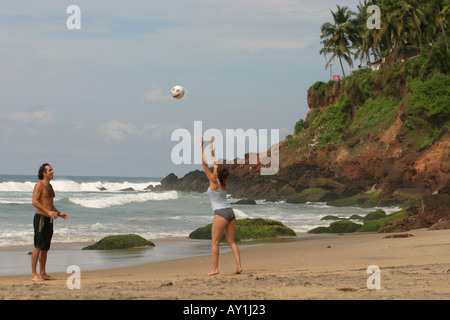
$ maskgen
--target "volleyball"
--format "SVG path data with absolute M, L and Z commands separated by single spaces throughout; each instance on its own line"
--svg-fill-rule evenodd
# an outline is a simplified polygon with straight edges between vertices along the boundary
M 171 93 L 172 97 L 176 99 L 180 99 L 184 96 L 185 92 L 184 88 L 181 86 L 177 85 L 172 88 Z

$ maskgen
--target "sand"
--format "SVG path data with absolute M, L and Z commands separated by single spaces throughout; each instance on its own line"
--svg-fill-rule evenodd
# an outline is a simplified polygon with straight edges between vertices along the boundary
M 403 238 L 385 238 L 387 234 L 352 234 L 287 242 L 277 242 L 243 248 L 241 254 L 244 271 L 238 275 L 234 274 L 235 265 L 231 252 L 221 253 L 219 262 L 220 274 L 210 277 L 204 275 L 210 271 L 210 255 L 106 270 L 80 271 L 80 289 L 68 289 L 67 280 L 71 275 L 67 273 L 52 274 L 57 280 L 32 283 L 30 275 L 0 276 L 0 299 L 37 300 L 57 299 L 66 300 L 108 300 L 112 299 L 129 300 L 249 300 L 350 299 L 413 299 L 446 300 L 450 298 L 450 230 L 430 231 L 421 229 L 408 232 L 414 236 Z M 377 273 L 368 273 L 368 267 L 374 265 L 380 268 Z M 379 289 L 373 287 L 379 283 Z

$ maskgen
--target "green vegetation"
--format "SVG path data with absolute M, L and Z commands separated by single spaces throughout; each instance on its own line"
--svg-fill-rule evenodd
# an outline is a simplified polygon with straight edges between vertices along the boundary
M 235 237 L 235 241 L 239 241 L 253 239 L 274 239 L 278 237 L 296 236 L 295 232 L 280 222 L 273 220 L 256 218 L 254 219 L 240 219 L 236 221 Z M 209 224 L 204 227 L 199 228 L 193 231 L 188 237 L 192 239 L 211 239 L 211 232 L 212 224 Z M 223 235 L 220 241 L 225 241 L 225 236 Z
M 326 69 L 334 59 L 338 58 L 344 78 L 345 74 L 342 64 L 342 60 L 346 61 L 351 68 L 353 64 L 353 59 L 370 60 L 372 57 L 375 61 L 387 56 L 396 49 L 404 49 L 408 43 L 418 47 L 430 47 L 439 42 L 448 41 L 448 26 L 450 19 L 450 2 L 446 0 L 430 0 L 426 1 L 406 0 L 367 0 L 357 6 L 357 12 L 353 12 L 347 7 L 341 7 L 337 5 L 336 11 L 331 11 L 332 21 L 324 23 L 321 28 L 321 36 L 323 47 L 319 52 L 330 57 L 326 64 Z M 374 12 L 367 9 L 374 4 L 379 8 L 380 26 L 369 28 L 368 23 L 374 20 Z M 438 61 L 439 51 L 438 51 L 433 53 Z M 363 92 L 371 89 L 366 87 L 362 84 Z M 444 68 L 446 60 L 441 60 L 442 65 Z M 445 43 L 446 49 L 448 49 L 448 43 Z M 448 61 L 446 68 L 449 66 Z
M 378 210 L 369 213 L 364 217 L 363 221 L 366 222 L 380 219 L 386 217 L 386 216 L 385 212 L 381 209 L 376 209 Z
M 410 110 L 417 115 L 422 115 L 427 119 L 429 119 L 432 124 L 439 125 L 447 122 L 450 117 L 450 77 L 440 74 L 438 74 L 433 77 L 422 81 L 420 79 L 416 79 L 410 83 L 410 89 L 412 93 L 411 98 L 411 106 Z
M 385 232 L 384 227 L 389 223 L 396 220 L 403 218 L 405 215 L 406 208 L 402 209 L 387 216 L 384 211 L 380 209 L 369 213 L 363 219 L 364 223 L 361 225 L 348 220 L 344 220 L 338 221 L 331 223 L 329 227 L 317 227 L 307 232 L 310 233 L 342 233 L 365 232 Z M 390 229 L 389 232 L 393 232 Z
M 307 232 L 309 233 L 352 233 L 358 230 L 362 225 L 353 222 L 348 220 L 341 220 L 343 221 L 338 221 L 331 223 L 329 227 L 317 227 Z
M 403 218 L 406 208 L 403 209 L 397 212 L 395 212 L 389 215 L 384 215 L 384 217 L 381 217 L 377 219 L 368 220 L 364 222 L 363 226 L 358 229 L 357 232 L 384 232 L 384 226 L 385 226 L 390 222 Z
M 125 235 L 118 235 L 108 236 L 93 244 L 83 248 L 82 250 L 103 250 L 120 249 L 124 249 L 140 247 L 152 247 L 155 245 L 151 242 L 135 234 L 127 234 Z
M 371 98 L 367 99 L 361 107 L 357 110 L 355 118 L 350 129 L 353 130 L 359 130 L 367 134 L 373 132 L 374 130 L 379 131 L 383 129 L 395 119 L 400 102 L 395 99 L 383 96 L 378 96 L 373 99 Z
M 318 187 L 314 187 L 316 188 L 310 188 L 306 189 L 299 193 L 297 193 L 289 197 L 286 201 L 288 203 L 305 203 L 311 201 L 313 202 L 318 201 L 331 191 L 329 191 Z
M 311 110 L 305 120 L 301 119 L 297 122 L 293 135 L 285 140 L 280 160 L 281 167 L 288 165 L 297 159 L 302 159 L 313 153 L 323 153 L 319 156 L 329 161 L 327 148 L 335 148 L 342 145 L 348 148 L 351 156 L 359 156 L 374 146 L 384 152 L 389 145 L 381 146 L 379 136 L 400 118 L 402 127 L 397 135 L 401 147 L 410 150 L 418 150 L 433 143 L 443 130 L 450 130 L 450 76 L 442 66 L 440 61 L 450 61 L 450 50 L 443 50 L 443 43 L 437 43 L 430 49 L 423 49 L 420 56 L 416 59 L 397 63 L 378 71 L 368 69 L 355 71 L 343 81 L 317 82 L 308 89 Z M 439 51 L 440 60 L 436 60 L 434 51 Z

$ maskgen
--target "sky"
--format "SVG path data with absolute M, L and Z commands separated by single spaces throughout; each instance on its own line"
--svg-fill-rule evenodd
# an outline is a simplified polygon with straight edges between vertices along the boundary
M 278 130 L 280 141 L 293 132 L 296 121 L 305 118 L 309 110 L 306 99 L 307 89 L 317 81 L 329 81 L 331 74 L 341 74 L 338 61 L 329 69 L 325 70 L 326 58 L 320 54 L 320 25 L 332 20 L 330 9 L 335 10 L 337 4 L 355 9 L 359 1 L 337 0 L 132 0 L 128 1 L 106 0 L 9 0 L 0 2 L 0 174 L 36 174 L 40 165 L 46 162 L 52 164 L 56 176 L 91 176 L 164 177 L 171 173 L 181 177 L 188 172 L 203 168 L 196 162 L 177 164 L 173 161 L 172 151 L 181 141 L 171 139 L 175 129 L 185 129 L 194 135 L 194 122 L 201 123 L 202 130 L 217 129 L 224 133 L 228 129 Z M 186 88 L 185 96 L 180 101 L 170 97 L 170 90 L 175 84 Z M 80 10 L 79 16 L 67 8 L 76 4 Z M 68 28 L 79 20 L 80 29 Z M 192 151 L 199 146 L 193 140 Z

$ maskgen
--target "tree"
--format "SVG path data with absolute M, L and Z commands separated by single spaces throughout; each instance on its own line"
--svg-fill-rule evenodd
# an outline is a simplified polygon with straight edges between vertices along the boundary
M 336 13 L 330 10 L 333 17 L 333 23 L 327 22 L 322 25 L 321 30 L 322 34 L 321 36 L 323 47 L 320 51 L 320 54 L 332 54 L 325 67 L 328 68 L 331 61 L 338 57 L 344 78 L 345 74 L 342 63 L 342 58 L 348 63 L 350 67 L 353 67 L 353 62 L 351 58 L 352 53 L 350 50 L 352 43 L 356 43 L 358 38 L 357 33 L 352 22 L 351 18 L 354 13 L 347 8 L 349 7 L 340 7 L 338 4 Z
M 405 43 L 410 42 L 415 42 L 417 37 L 417 46 L 420 46 L 421 42 L 421 24 L 425 17 L 424 13 L 418 8 L 418 4 L 413 1 L 405 0 L 398 4 L 398 5 L 395 9 L 390 12 L 391 22 L 395 31 L 396 37 L 396 44 L 403 48 Z

